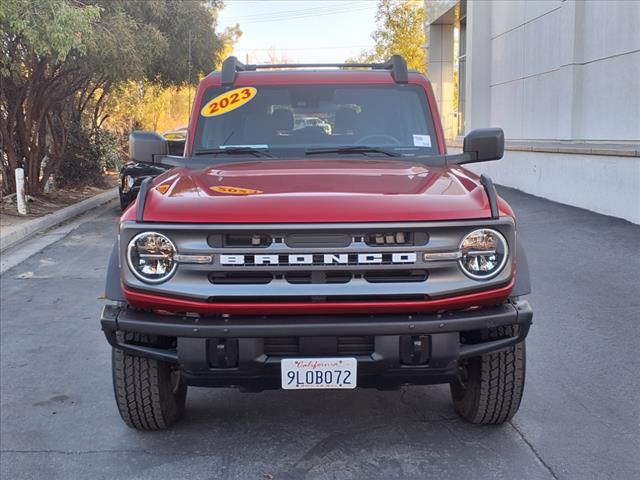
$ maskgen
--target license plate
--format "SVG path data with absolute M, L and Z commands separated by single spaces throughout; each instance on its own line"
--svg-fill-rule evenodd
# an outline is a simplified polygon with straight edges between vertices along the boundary
M 282 389 L 352 389 L 356 387 L 357 375 L 357 362 L 356 358 L 316 358 L 282 359 L 281 363 L 282 385 Z

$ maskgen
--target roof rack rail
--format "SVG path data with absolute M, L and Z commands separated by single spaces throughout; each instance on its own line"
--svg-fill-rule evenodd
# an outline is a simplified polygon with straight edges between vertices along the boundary
M 233 85 L 236 77 L 236 72 L 243 71 L 255 71 L 259 69 L 274 69 L 297 68 L 322 67 L 355 68 L 370 68 L 374 70 L 390 70 L 392 77 L 396 83 L 408 83 L 408 71 L 406 62 L 402 56 L 398 55 L 393 55 L 390 59 L 383 63 L 320 63 L 298 64 L 243 64 L 234 56 L 230 56 L 223 62 L 222 66 L 221 83 L 225 86 Z

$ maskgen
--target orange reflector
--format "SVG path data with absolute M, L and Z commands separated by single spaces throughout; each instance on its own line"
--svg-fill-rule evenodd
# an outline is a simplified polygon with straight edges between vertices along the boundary
M 158 185 L 156 188 L 157 191 L 164 195 L 168 190 L 169 190 L 170 186 L 169 184 L 160 184 L 162 185 Z

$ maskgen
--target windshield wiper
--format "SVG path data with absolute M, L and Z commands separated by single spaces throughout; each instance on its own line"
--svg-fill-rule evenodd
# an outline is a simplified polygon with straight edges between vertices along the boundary
M 359 146 L 341 146 L 343 147 L 327 148 L 322 148 L 310 149 L 306 151 L 306 155 L 327 154 L 333 153 L 342 154 L 357 154 L 380 153 L 390 157 L 396 157 L 401 155 L 393 151 L 377 147 Z
M 249 154 L 258 157 L 271 157 L 273 156 L 264 149 L 259 149 L 252 147 L 248 147 L 241 146 L 237 147 L 232 147 L 213 149 L 201 150 L 194 153 L 194 155 L 228 154 L 233 155 Z

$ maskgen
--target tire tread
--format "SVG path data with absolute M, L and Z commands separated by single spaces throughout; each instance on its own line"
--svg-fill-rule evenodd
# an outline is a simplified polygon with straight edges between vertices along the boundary
M 186 393 L 186 385 L 181 384 L 175 398 L 171 398 L 163 388 L 162 382 L 166 382 L 170 377 L 169 373 L 160 370 L 170 368 L 169 364 L 152 359 L 130 355 L 118 349 L 114 349 L 112 358 L 113 366 L 113 382 L 116 401 L 121 417 L 128 426 L 140 430 L 159 430 L 167 428 L 181 417 Z M 149 338 L 136 334 L 127 334 L 127 340 L 132 340 L 136 342 L 146 342 Z
M 452 395 L 456 410 L 462 417 L 473 423 L 480 424 L 501 424 L 511 419 L 517 411 L 521 402 L 525 376 L 525 346 L 523 341 L 512 347 L 496 352 L 486 354 L 470 360 L 470 369 L 472 373 L 465 388 L 458 383 L 451 384 Z M 502 338 L 517 335 L 517 326 L 505 326 L 492 329 L 487 333 L 489 339 Z

